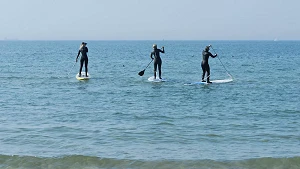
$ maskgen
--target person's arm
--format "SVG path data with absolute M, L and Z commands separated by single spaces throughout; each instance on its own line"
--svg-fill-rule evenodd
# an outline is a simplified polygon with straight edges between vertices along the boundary
M 88 53 L 88 48 L 86 46 L 86 53 Z
M 80 50 L 79 49 L 78 54 L 76 58 L 76 63 L 78 60 L 78 58 L 80 54 Z
M 214 55 L 209 52 L 209 55 L 213 58 L 214 58 L 218 55 L 216 54 Z
M 154 53 L 154 52 L 151 52 L 150 57 L 153 61 L 154 58 L 152 57 Z
M 162 50 L 160 50 L 161 53 L 165 53 L 164 47 L 162 47 Z

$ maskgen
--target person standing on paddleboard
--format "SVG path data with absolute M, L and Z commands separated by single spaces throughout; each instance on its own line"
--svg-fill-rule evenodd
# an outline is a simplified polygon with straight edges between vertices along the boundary
M 161 49 L 157 49 L 157 45 L 155 44 L 153 44 L 153 53 L 152 51 L 150 55 L 151 59 L 154 59 L 154 79 L 156 79 L 156 75 L 157 69 L 158 66 L 159 75 L 159 79 L 163 79 L 161 77 L 161 69 L 162 61 L 160 57 L 160 53 L 165 53 L 164 48 L 163 46 L 161 51 Z
M 87 49 L 86 44 L 88 43 L 82 42 L 79 49 L 78 54 L 76 58 L 76 63 L 78 60 L 78 58 L 81 52 L 80 66 L 79 73 L 79 78 L 81 75 L 82 69 L 84 62 L 85 64 L 85 74 L 87 78 L 88 76 L 88 57 L 87 55 L 88 51 L 88 47 Z
M 204 77 L 207 71 L 207 78 L 206 82 L 209 83 L 213 83 L 209 81 L 210 77 L 210 67 L 208 63 L 209 56 L 212 56 L 210 57 L 214 58 L 218 55 L 216 54 L 214 55 L 209 52 L 210 48 L 210 44 L 209 46 L 206 46 L 202 53 L 202 57 L 203 57 L 201 64 L 202 69 L 203 71 L 202 78 L 202 82 L 205 82 Z

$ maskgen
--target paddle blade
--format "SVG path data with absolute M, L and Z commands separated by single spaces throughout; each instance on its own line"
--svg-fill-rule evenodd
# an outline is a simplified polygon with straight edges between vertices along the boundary
M 138 75 L 143 76 L 145 71 L 145 69 L 141 71 L 138 73 Z

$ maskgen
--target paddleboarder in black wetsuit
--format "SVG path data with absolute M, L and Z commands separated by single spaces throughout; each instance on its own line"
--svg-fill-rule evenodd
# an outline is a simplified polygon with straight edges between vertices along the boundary
M 153 46 L 153 53 L 152 51 L 150 55 L 151 59 L 154 59 L 154 79 L 156 79 L 156 74 L 157 68 L 158 66 L 159 75 L 159 79 L 163 79 L 161 77 L 161 69 L 162 61 L 160 57 L 160 53 L 165 53 L 164 48 L 163 46 L 161 51 L 161 49 L 157 49 L 157 45 L 155 43 Z
M 85 73 L 87 78 L 88 76 L 88 58 L 87 54 L 88 52 L 88 48 L 86 46 L 87 43 L 83 42 L 82 43 L 80 46 L 80 50 L 79 48 L 78 54 L 76 60 L 77 63 L 78 59 L 78 58 L 81 52 L 80 66 L 79 73 L 79 77 L 81 76 L 82 66 L 83 68 L 83 63 L 85 63 Z
M 209 52 L 210 46 L 211 45 L 207 46 L 206 46 L 202 53 L 203 61 L 202 59 L 201 66 L 203 71 L 202 78 L 202 82 L 205 82 L 205 81 L 204 78 L 206 71 L 207 73 L 207 80 L 206 82 L 208 83 L 213 83 L 209 81 L 210 77 L 210 67 L 208 63 L 209 56 L 213 57 L 214 59 L 217 55 L 218 54 L 213 55 Z

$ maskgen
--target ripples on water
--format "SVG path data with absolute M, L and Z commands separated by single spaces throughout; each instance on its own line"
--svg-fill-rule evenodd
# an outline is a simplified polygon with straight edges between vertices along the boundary
M 155 42 L 160 46 L 165 45 L 166 54 L 162 54 L 163 64 L 163 75 L 168 81 L 163 83 L 151 83 L 146 80 L 152 75 L 152 65 L 147 69 L 143 77 L 136 75 L 149 63 L 152 41 L 89 41 L 89 68 L 92 79 L 83 83 L 74 79 L 78 69 L 78 64 L 73 68 L 79 42 L 71 41 L 19 41 L 11 42 L 1 41 L 2 61 L 0 80 L 1 93 L 0 106 L 0 150 L 3 155 L 0 159 L 23 160 L 19 155 L 36 160 L 40 163 L 66 163 L 75 159 L 94 161 L 94 165 L 104 162 L 119 165 L 128 165 L 135 168 L 151 165 L 163 167 L 183 165 L 188 168 L 194 168 L 198 165 L 214 168 L 221 166 L 229 168 L 246 168 L 254 164 L 275 163 L 276 158 L 289 161 L 286 163 L 299 165 L 299 118 L 300 114 L 299 103 L 299 62 L 298 42 L 217 41 L 213 42 L 193 41 L 165 41 Z M 201 73 L 200 62 L 200 51 L 208 44 L 213 44 L 222 62 L 234 77 L 234 82 L 221 84 L 184 86 L 184 84 L 199 81 Z M 212 79 L 224 79 L 228 77 L 225 70 L 217 59 L 210 59 Z M 247 160 L 236 162 L 222 162 L 218 160 Z M 164 159 L 173 161 L 156 162 Z M 214 160 L 211 167 L 208 160 Z M 17 155 L 13 158 L 5 155 Z M 248 159 L 260 158 L 258 161 Z M 58 159 L 49 157 L 63 157 Z

